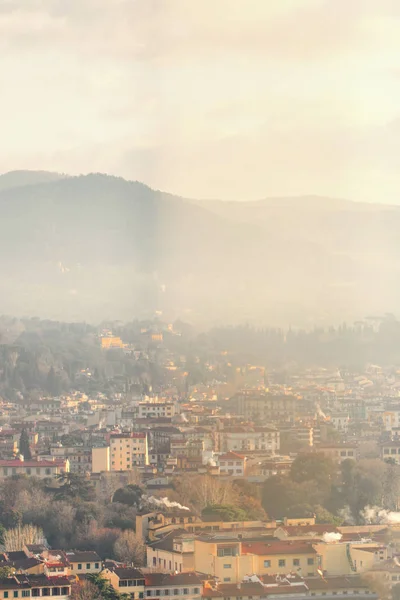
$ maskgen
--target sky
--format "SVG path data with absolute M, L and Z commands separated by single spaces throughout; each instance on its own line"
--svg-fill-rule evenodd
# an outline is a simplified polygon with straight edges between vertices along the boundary
M 0 0 L 0 173 L 16 169 L 43 169 L 73 174 L 103 172 L 145 182 L 155 188 L 190 197 L 246 200 L 278 195 L 318 194 L 370 201 L 400 203 L 400 0 Z

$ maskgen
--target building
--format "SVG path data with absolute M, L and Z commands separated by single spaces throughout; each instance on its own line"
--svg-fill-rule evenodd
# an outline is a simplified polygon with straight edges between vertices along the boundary
M 195 572 L 189 573 L 168 574 L 162 573 L 149 573 L 145 575 L 145 588 L 146 598 L 158 598 L 167 596 L 172 600 L 184 597 L 187 600 L 201 600 L 203 588 L 201 580 Z
M 217 577 L 223 583 L 234 583 L 241 582 L 248 573 L 256 573 L 260 576 L 267 575 L 285 574 L 292 571 L 297 571 L 303 575 L 312 576 L 317 574 L 318 567 L 317 553 L 311 542 L 301 541 L 278 541 L 271 537 L 270 542 L 250 541 L 242 541 L 239 536 L 235 538 L 222 533 L 199 535 L 195 540 L 195 567 L 196 571 L 210 574 L 213 578 Z
M 101 573 L 102 576 L 109 581 L 116 591 L 122 594 L 129 594 L 132 600 L 137 600 L 145 598 L 145 581 L 143 573 L 139 569 L 128 567 L 114 567 L 104 569 Z
M 222 452 L 237 451 L 243 451 L 264 450 L 268 451 L 272 454 L 278 453 L 280 446 L 280 433 L 276 429 L 265 427 L 238 426 L 234 427 L 228 427 L 219 432 L 219 447 Z
M 211 582 L 207 582 L 204 588 L 203 596 L 204 600 L 224 600 L 228 597 L 232 600 L 260 600 L 270 597 L 275 599 L 298 598 L 308 598 L 328 600 L 334 600 L 337 596 L 350 595 L 361 595 L 370 600 L 377 600 L 378 596 L 368 588 L 367 584 L 358 576 L 326 578 L 317 577 L 312 579 L 300 577 L 296 574 L 291 573 L 286 575 L 268 576 L 258 577 L 254 575 L 245 578 L 245 580 L 237 584 Z
M 80 474 L 90 473 L 92 470 L 92 449 L 82 446 L 64 446 L 61 444 L 56 444 L 50 446 L 50 456 L 57 458 L 63 458 L 68 459 L 69 463 L 70 472 Z
M 105 336 L 101 338 L 101 345 L 102 349 L 124 348 L 124 344 L 119 336 Z
M 109 445 L 104 447 L 100 447 L 92 448 L 92 473 L 99 473 L 103 472 L 110 471 L 110 449 Z
M 398 441 L 388 441 L 381 444 L 380 449 L 381 459 L 386 460 L 390 459 L 397 464 L 400 464 L 400 440 Z
M 14 576 L 0 580 L 0 598 L 11 599 L 19 598 L 51 596 L 55 597 L 59 600 L 68 600 L 71 593 L 71 583 L 69 578 L 63 576 L 57 577 L 48 577 L 44 574 L 36 575 L 29 575 L 15 574 Z
M 140 402 L 138 408 L 138 417 L 141 418 L 172 418 L 176 413 L 175 407 L 174 403 L 170 402 Z
M 340 463 L 347 459 L 356 460 L 358 452 L 358 448 L 357 444 L 346 443 L 344 444 L 319 444 L 312 447 L 314 452 L 321 453 L 330 458 L 335 462 Z
M 65 555 L 68 561 L 71 573 L 78 575 L 86 574 L 91 573 L 100 573 L 102 569 L 102 561 L 100 556 L 96 552 L 92 551 L 66 551 Z
M 120 434 L 112 434 L 110 437 L 110 467 L 111 471 L 129 470 L 135 467 L 144 466 L 149 464 L 147 433 L 122 433 Z
M 257 422 L 268 421 L 266 422 L 277 421 L 288 421 L 293 422 L 297 413 L 298 400 L 294 396 L 284 395 L 276 395 L 263 393 L 259 390 L 242 390 L 234 397 L 237 411 L 238 414 L 243 416 L 247 420 L 251 420 Z
M 176 529 L 168 533 L 161 538 L 150 542 L 146 545 L 147 563 L 148 567 L 172 573 L 177 572 L 190 572 L 194 570 L 194 536 L 183 529 Z
M 245 457 L 234 452 L 229 452 L 218 456 L 218 460 L 217 463 L 220 469 L 220 475 L 230 475 L 240 477 L 245 475 L 246 467 L 246 459 Z
M 18 475 L 32 476 L 37 477 L 42 479 L 56 477 L 56 476 L 69 471 L 69 463 L 68 459 L 40 460 L 31 460 L 25 461 L 22 459 L 14 459 L 12 460 L 0 460 L 0 479 L 7 477 Z

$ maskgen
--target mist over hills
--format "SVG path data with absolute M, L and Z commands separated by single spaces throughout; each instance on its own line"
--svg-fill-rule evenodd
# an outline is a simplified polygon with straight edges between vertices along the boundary
M 0 240 L 0 313 L 31 315 L 68 320 L 128 319 L 150 316 L 160 310 L 168 318 L 181 318 L 205 324 L 247 321 L 260 324 L 306 326 L 356 319 L 370 313 L 396 312 L 400 299 L 400 211 L 398 207 L 311 196 L 294 198 L 276 198 L 250 202 L 195 201 L 153 190 L 144 184 L 98 174 L 75 177 L 44 172 L 17 171 L 0 176 L 1 235 Z

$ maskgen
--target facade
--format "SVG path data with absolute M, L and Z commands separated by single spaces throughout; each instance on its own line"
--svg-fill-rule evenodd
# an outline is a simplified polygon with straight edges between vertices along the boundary
M 382 444 L 381 443 L 380 452 L 382 460 L 386 460 L 390 459 L 396 463 L 396 464 L 400 464 L 400 441 L 389 441 Z
M 103 472 L 110 471 L 110 446 L 105 446 L 107 447 L 102 447 L 92 448 L 92 473 L 99 473 Z
M 330 458 L 335 462 L 340 463 L 347 459 L 356 460 L 358 451 L 358 446 L 355 444 L 351 444 L 348 443 L 344 444 L 323 444 L 315 445 L 313 448 L 315 452 L 322 453 L 326 456 Z
M 68 561 L 71 573 L 78 575 L 86 574 L 91 573 L 100 573 L 102 569 L 102 561 L 100 556 L 96 552 L 92 551 L 67 551 L 65 555 Z
M 9 599 L 50 596 L 57 597 L 58 600 L 68 600 L 71 593 L 71 583 L 69 579 L 63 576 L 59 577 L 48 577 L 44 574 L 40 575 L 22 575 L 18 574 L 6 579 L 0 580 L 0 598 Z
M 55 458 L 63 458 L 68 459 L 70 472 L 80 474 L 90 473 L 92 470 L 92 450 L 83 446 L 63 446 L 60 444 L 50 446 L 50 455 Z
M 230 475 L 240 477 L 245 475 L 246 465 L 246 458 L 234 452 L 230 452 L 218 456 L 218 465 L 220 469 L 220 475 Z
M 149 573 L 145 575 L 145 590 L 146 598 L 158 598 L 167 596 L 172 600 L 184 597 L 187 600 L 201 600 L 203 587 L 202 582 L 195 572 L 190 573 L 167 574 L 161 573 Z
M 143 573 L 138 569 L 127 567 L 116 567 L 114 568 L 107 568 L 102 571 L 102 576 L 109 581 L 116 591 L 122 594 L 129 594 L 132 600 L 137 600 L 145 598 L 144 592 L 145 590 L 145 581 Z
M 136 467 L 148 465 L 149 461 L 147 433 L 123 433 L 121 434 L 112 434 L 110 438 L 110 467 L 111 471 L 118 471 L 129 470 Z
M 308 576 L 315 576 L 319 567 L 317 559 L 317 553 L 311 542 L 297 541 L 289 542 L 271 540 L 271 543 L 259 542 L 244 542 L 227 536 L 210 534 L 197 537 L 195 541 L 195 569 L 200 572 L 209 573 L 224 583 L 234 583 L 241 582 L 245 576 L 252 572 L 260 576 L 267 575 L 285 574 L 289 572 L 296 571 Z
M 237 412 L 247 420 L 259 421 L 288 421 L 293 422 L 297 413 L 298 400 L 294 396 L 266 394 L 257 390 L 243 390 L 236 395 L 236 400 Z
M 19 459 L 12 460 L 0 460 L 0 480 L 4 478 L 17 475 L 34 476 L 42 479 L 56 477 L 56 476 L 69 471 L 69 463 L 68 459 L 40 460 L 32 460 L 26 461 Z
M 171 402 L 140 402 L 138 408 L 138 414 L 139 418 L 158 418 L 156 417 L 172 418 L 176 413 L 175 409 L 175 405 Z
M 272 428 L 264 427 L 237 426 L 226 428 L 219 432 L 219 442 L 220 450 L 225 452 L 234 451 L 243 451 L 264 450 L 269 451 L 273 454 L 279 452 L 280 444 L 280 432 Z

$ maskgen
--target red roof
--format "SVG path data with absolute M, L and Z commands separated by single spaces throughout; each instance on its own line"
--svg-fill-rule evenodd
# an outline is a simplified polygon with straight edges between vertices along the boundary
M 245 457 L 234 452 L 229 452 L 225 454 L 219 456 L 219 460 L 245 460 Z
M 49 467 L 66 466 L 66 460 L 62 459 L 56 459 L 53 461 L 46 460 L 40 461 L 33 460 L 23 461 L 16 459 L 10 460 L 0 460 L 0 467 Z
M 302 541 L 281 541 L 279 542 L 273 542 L 269 543 L 261 542 L 242 542 L 242 554 L 268 555 L 295 554 L 315 554 L 316 552 L 311 543 Z

